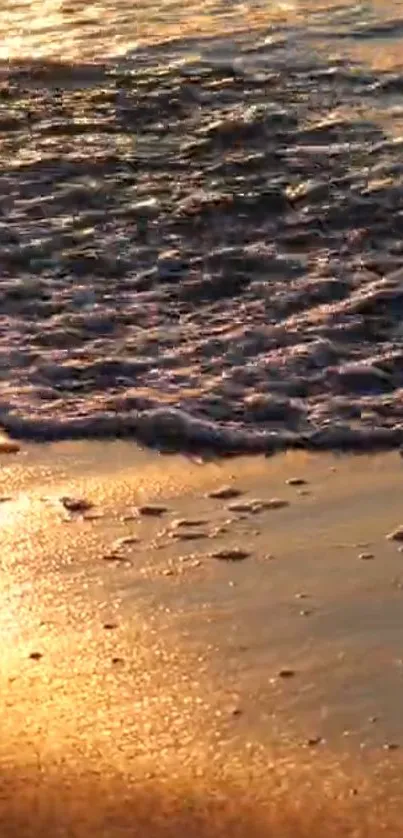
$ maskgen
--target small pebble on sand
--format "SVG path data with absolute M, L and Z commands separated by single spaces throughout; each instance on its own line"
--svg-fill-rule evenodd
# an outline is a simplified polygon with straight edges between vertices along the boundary
M 206 519 L 188 518 L 184 518 L 180 519 L 176 519 L 172 521 L 171 525 L 172 529 L 178 529 L 184 527 L 197 527 L 205 525 L 207 523 Z
M 224 534 L 228 533 L 228 527 L 227 527 L 223 525 L 222 526 L 218 526 L 214 528 L 208 533 L 208 537 L 210 538 L 214 538 Z
M 220 550 L 216 551 L 211 554 L 213 558 L 220 560 L 234 561 L 238 561 L 243 560 L 249 557 L 251 553 L 241 548 L 235 547 L 233 548 L 224 548 Z
M 219 499 L 229 499 L 239 497 L 242 493 L 242 491 L 231 486 L 225 485 L 208 493 L 208 498 Z
M 384 749 L 389 751 L 393 751 L 399 749 L 399 747 L 400 747 L 398 743 L 390 742 L 392 743 L 387 743 L 384 745 Z
M 263 510 L 271 510 L 280 509 L 289 506 L 289 501 L 282 499 L 277 498 L 273 498 L 266 501 L 260 501 Z
M 403 525 L 402 525 L 398 527 L 398 528 L 387 535 L 387 539 L 395 541 L 403 541 Z
M 373 553 L 368 552 L 364 552 L 359 554 L 359 559 L 362 560 L 371 560 L 375 558 Z
M 278 676 L 283 679 L 288 679 L 294 677 L 296 673 L 294 669 L 284 668 L 279 671 Z
M 117 624 L 116 623 L 108 622 L 103 624 L 103 628 L 106 630 L 112 630 L 117 628 Z
M 122 562 L 127 563 L 127 559 L 119 553 L 117 552 L 112 551 L 108 553 L 107 553 L 102 556 L 102 560 L 108 562 Z
M 64 496 L 60 498 L 60 501 L 67 510 L 71 512 L 83 512 L 88 510 L 93 507 L 93 503 L 87 499 L 83 498 L 75 498 L 68 496 Z
M 297 477 L 292 477 L 286 480 L 286 484 L 292 486 L 299 486 L 306 485 L 307 481 L 303 478 Z
M 43 658 L 43 653 L 36 651 L 29 653 L 29 657 L 31 660 L 38 661 Z
M 175 531 L 170 533 L 170 537 L 179 541 L 191 541 L 209 537 L 209 533 L 205 531 L 198 530 L 196 531 L 188 531 L 190 532 L 182 531 Z
M 115 550 L 118 550 L 124 547 L 133 545 L 139 543 L 140 540 L 138 536 L 132 535 L 130 536 L 126 536 L 118 538 L 113 545 Z
M 5 454 L 18 453 L 20 450 L 20 445 L 15 441 L 4 437 L 0 437 L 0 454 Z
M 157 517 L 161 516 L 167 512 L 168 510 L 166 506 L 155 504 L 145 504 L 138 507 L 138 514 L 145 516 L 152 516 Z
M 314 737 L 309 737 L 306 741 L 306 745 L 309 747 L 314 747 L 322 743 L 323 741 L 322 737 L 320 736 L 312 736 Z
M 261 501 L 257 500 L 251 500 L 249 501 L 239 501 L 232 503 L 228 505 L 228 510 L 232 512 L 241 513 L 251 513 L 253 514 L 259 512 L 263 509 L 263 505 Z
M 8 502 L 12 500 L 12 498 L 11 496 L 7 496 L 5 495 L 0 497 L 0 503 L 3 503 Z
M 228 505 L 228 510 L 232 512 L 251 514 L 255 514 L 265 510 L 280 509 L 289 505 L 288 501 L 276 498 L 273 498 L 268 500 L 254 499 L 248 501 L 236 502 Z

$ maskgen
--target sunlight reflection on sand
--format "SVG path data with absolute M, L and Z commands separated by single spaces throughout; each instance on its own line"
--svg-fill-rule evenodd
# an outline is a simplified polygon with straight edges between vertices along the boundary
M 107 1 L 84 5 L 79 2 L 64 3 L 59 0 L 30 2 L 17 3 L 3 2 L 0 7 L 0 30 L 4 33 L 0 47 L 0 60 L 28 58 L 59 57 L 65 59 L 89 59 L 123 53 L 135 47 L 138 43 L 198 34 L 203 35 L 231 31 L 265 25 L 280 18 L 294 16 L 298 13 L 298 4 L 293 0 L 280 0 L 276 2 L 243 2 L 225 3 L 215 0 L 207 0 L 201 5 L 193 0 L 187 4 L 163 0 L 133 4 L 123 0 L 118 3 Z

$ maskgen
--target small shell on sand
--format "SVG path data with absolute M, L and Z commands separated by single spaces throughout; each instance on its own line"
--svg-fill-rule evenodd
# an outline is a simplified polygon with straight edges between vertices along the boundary
M 242 548 L 235 547 L 233 548 L 224 548 L 220 550 L 214 552 L 210 555 L 215 559 L 231 561 L 238 561 L 243 560 L 250 556 L 250 553 Z
M 141 515 L 158 517 L 166 513 L 168 510 L 166 506 L 154 504 L 145 504 L 138 507 L 138 513 Z
M 395 541 L 403 541 L 403 525 L 401 525 L 394 531 L 393 531 L 387 535 L 387 539 Z
M 20 445 L 14 440 L 8 439 L 0 435 L 0 454 L 6 453 L 4 454 L 18 453 L 20 450 Z
M 75 498 L 67 496 L 60 497 L 60 501 L 67 510 L 71 512 L 82 512 L 87 511 L 93 507 L 93 503 L 85 498 Z
M 208 498 L 219 499 L 229 499 L 239 497 L 242 493 L 242 491 L 231 486 L 226 485 L 219 488 L 208 493 Z

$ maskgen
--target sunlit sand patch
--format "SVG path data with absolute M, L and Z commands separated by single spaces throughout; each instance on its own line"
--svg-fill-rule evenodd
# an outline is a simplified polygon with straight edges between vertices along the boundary
M 229 838 L 322 838 L 324 830 L 332 838 L 374 838 L 399 835 L 400 791 L 393 778 L 400 777 L 399 738 L 380 739 L 374 753 L 348 747 L 348 738 L 328 741 L 317 717 L 333 700 L 344 719 L 352 707 L 366 707 L 367 693 L 351 692 L 348 708 L 343 704 L 343 686 L 360 677 L 370 663 L 357 647 L 352 659 L 346 631 L 358 644 L 373 635 L 364 627 L 383 612 L 379 593 L 396 560 L 396 548 L 385 537 L 399 510 L 400 459 L 396 454 L 374 460 L 315 458 L 299 452 L 272 460 L 247 460 L 196 467 L 184 458 L 168 459 L 124 445 L 77 446 L 65 444 L 37 451 L 29 449 L 7 463 L 7 481 L 15 500 L 3 504 L 2 539 L 3 562 L 0 591 L 0 661 L 2 797 L 0 803 L 1 835 L 31 837 L 64 828 L 79 838 L 101 834 L 106 822 L 108 838 L 117 835 L 146 838 Z M 205 560 L 182 575 L 153 573 L 141 580 L 138 572 L 146 558 L 156 568 L 178 568 L 185 545 L 169 545 L 170 553 L 158 560 L 150 541 L 163 524 L 158 517 L 122 522 L 122 513 L 142 501 L 167 503 L 166 523 L 221 519 L 226 513 L 226 498 L 210 497 L 225 486 L 244 491 L 245 497 L 271 497 L 280 490 L 292 499 L 290 506 L 258 522 L 265 548 L 272 546 L 278 558 L 268 566 L 243 521 L 244 543 L 233 528 L 222 546 L 246 543 L 251 553 L 243 562 Z M 382 534 L 383 561 L 357 562 L 358 546 L 329 553 L 328 537 L 352 541 L 365 524 L 368 541 Z M 60 497 L 90 498 L 103 519 L 87 522 L 78 514 L 67 526 L 62 519 Z M 400 618 L 389 614 L 389 644 L 372 651 L 371 664 L 394 681 L 388 657 Z M 101 560 L 108 545 L 125 553 L 132 543 L 132 568 Z M 381 675 L 370 683 L 375 697 L 393 707 Z M 301 479 L 315 492 L 308 511 L 297 493 Z M 343 609 L 339 617 L 326 608 L 326 596 L 336 603 L 343 589 Z M 368 601 L 357 596 L 356 579 L 361 586 L 372 579 Z M 300 606 L 313 609 L 301 627 Z M 329 679 L 329 660 L 341 682 Z M 309 561 L 313 543 L 318 554 L 315 566 Z M 376 771 L 376 789 L 369 775 L 368 764 Z M 278 619 L 287 594 L 291 603 Z M 315 642 L 299 642 L 303 632 Z M 307 629 L 318 616 L 318 629 Z M 294 727 L 287 724 L 287 715 L 294 716 Z M 39 482 L 31 485 L 35 467 Z M 394 612 L 400 608 L 396 592 Z

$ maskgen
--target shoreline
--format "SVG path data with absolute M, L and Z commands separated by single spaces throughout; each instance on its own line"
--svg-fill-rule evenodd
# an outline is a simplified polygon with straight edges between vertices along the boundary
M 17 793 L 23 811 L 30 811 L 31 828 L 21 834 L 37 836 L 30 810 L 39 797 L 54 830 L 65 795 L 67 815 L 79 837 L 100 833 L 99 818 L 124 795 L 138 797 L 142 835 L 170 836 L 185 826 L 197 837 L 227 835 L 229 820 L 239 818 L 239 835 L 267 836 L 267 818 L 273 818 L 273 836 L 316 834 L 311 797 L 336 837 L 343 828 L 371 837 L 392 812 L 401 815 L 399 783 L 403 749 L 403 728 L 400 715 L 402 558 L 399 544 L 386 536 L 402 523 L 399 496 L 403 465 L 398 453 L 359 458 L 290 452 L 271 458 L 199 461 L 183 457 L 164 457 L 122 442 L 110 443 L 62 443 L 0 456 L 3 581 L 1 619 L 3 720 L 1 757 L 13 777 L 23 772 L 27 785 Z M 132 804 L 128 804 L 117 834 L 132 835 Z M 98 813 L 87 812 L 94 785 L 104 788 Z M 362 814 L 374 796 L 376 783 L 383 815 Z M 184 812 L 180 789 L 185 785 L 197 802 Z M 161 812 L 171 810 L 171 823 L 159 824 L 158 799 L 161 782 Z M 0 807 L 0 816 L 8 817 L 11 803 L 7 793 Z M 87 502 L 87 508 L 66 509 L 67 500 Z M 77 804 L 71 776 L 81 777 Z M 206 809 L 206 820 L 196 818 L 192 806 Z M 213 813 L 216 795 L 223 800 L 221 814 Z M 297 810 L 288 813 L 291 785 Z M 50 787 L 53 811 L 42 799 Z M 234 783 L 241 795 L 235 804 L 231 790 Z M 65 777 L 57 792 L 58 771 Z
M 117 441 L 128 442 L 134 446 L 142 446 L 153 452 L 180 456 L 199 455 L 208 457 L 265 456 L 269 457 L 289 451 L 298 451 L 355 454 L 378 454 L 385 451 L 403 450 L 403 426 L 371 426 L 358 428 L 335 422 L 324 427 L 305 432 L 278 429 L 266 430 L 260 427 L 250 428 L 232 423 L 225 424 L 189 414 L 184 410 L 173 407 L 158 407 L 126 414 L 85 418 L 68 418 L 65 425 L 44 421 L 1 418 L 1 427 L 10 439 L 27 444 L 56 445 L 63 442 L 96 444 L 101 441 L 109 443 Z

